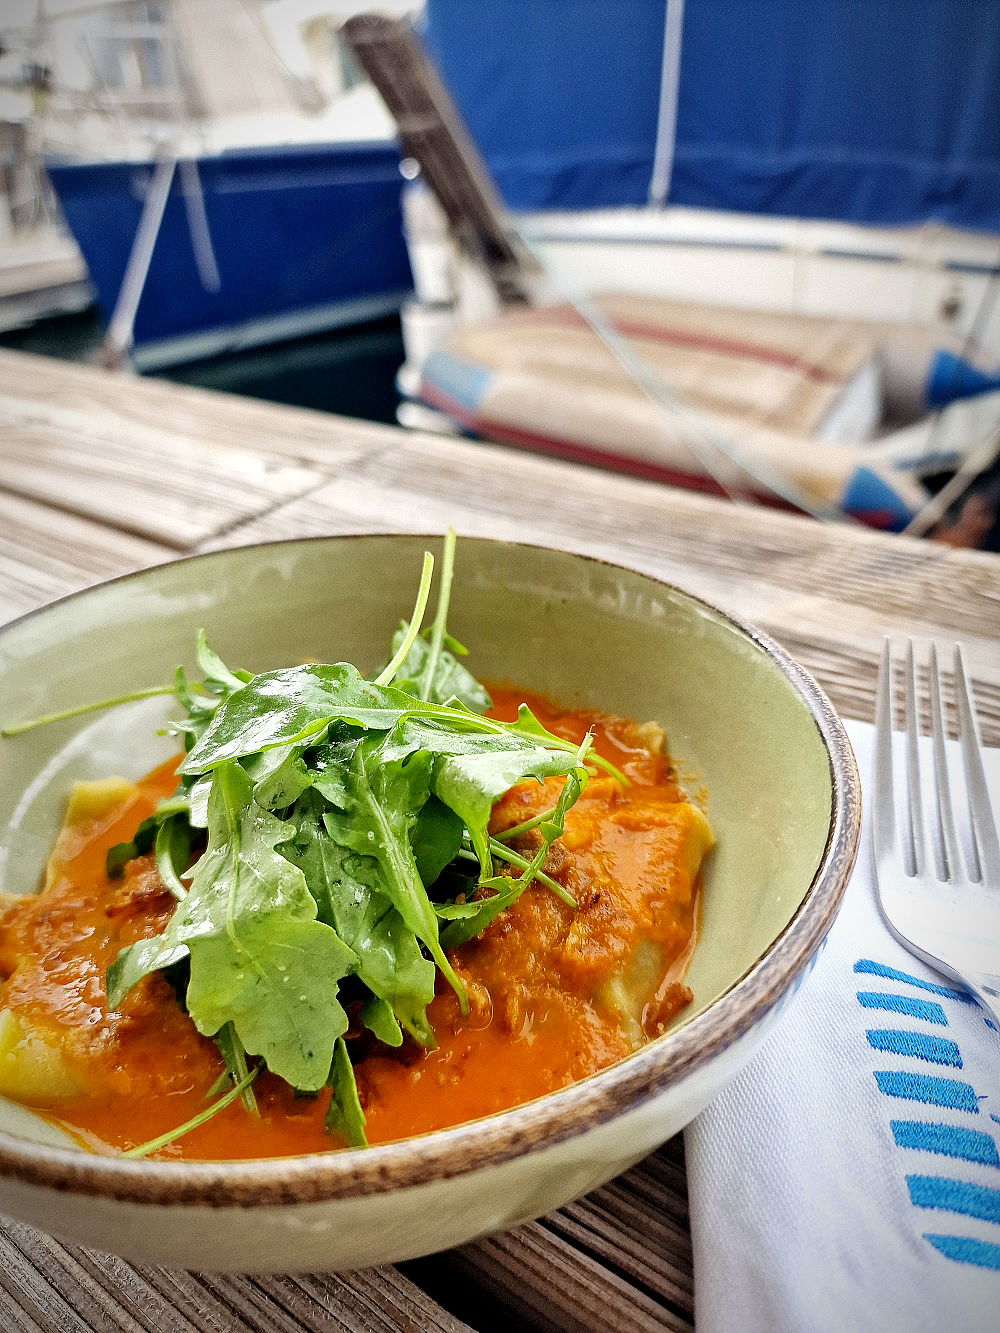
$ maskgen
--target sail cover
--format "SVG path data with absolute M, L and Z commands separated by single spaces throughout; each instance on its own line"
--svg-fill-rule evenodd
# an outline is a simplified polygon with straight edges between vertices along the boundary
M 964 228 L 1000 232 L 1000 5 L 992 0 L 684 0 L 669 204 L 888 225 L 908 225 L 932 220 Z M 426 0 L 424 39 L 509 207 L 519 210 L 613 207 L 648 203 L 660 117 L 667 0 Z

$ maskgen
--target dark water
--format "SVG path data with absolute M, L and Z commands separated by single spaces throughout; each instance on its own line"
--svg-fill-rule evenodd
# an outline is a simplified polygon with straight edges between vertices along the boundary
M 398 316 L 285 343 L 236 352 L 156 372 L 156 377 L 201 387 L 382 422 L 394 423 L 397 400 L 394 376 L 405 358 Z M 105 326 L 96 308 L 82 313 L 40 321 L 33 326 L 0 335 L 0 346 L 71 360 L 97 363 Z
M 44 319 L 24 328 L 0 332 L 0 346 L 13 349 L 70 360 L 87 361 L 96 360 L 104 330 L 103 322 L 94 307 L 81 313 Z

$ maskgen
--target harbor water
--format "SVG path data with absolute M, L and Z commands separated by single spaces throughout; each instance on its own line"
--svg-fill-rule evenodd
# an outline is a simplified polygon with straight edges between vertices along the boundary
M 157 377 L 210 389 L 386 423 L 394 423 L 397 401 L 395 376 L 405 357 L 399 319 L 394 316 L 358 326 L 353 326 L 274 345 L 245 349 L 155 372 Z M 48 356 L 98 364 L 105 325 L 95 306 L 80 313 L 41 320 L 30 326 L 0 334 L 0 346 Z

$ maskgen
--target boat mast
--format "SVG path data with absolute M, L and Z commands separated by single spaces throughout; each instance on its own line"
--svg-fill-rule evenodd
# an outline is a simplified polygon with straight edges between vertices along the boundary
M 368 12 L 348 18 L 340 31 L 345 42 L 376 88 L 397 122 L 405 153 L 418 163 L 423 177 L 441 205 L 459 247 L 486 272 L 504 305 L 531 304 L 542 270 L 516 232 L 477 149 L 457 113 L 439 75 L 406 21 Z
M 669 195 L 676 143 L 676 132 L 684 4 L 684 0 L 666 0 L 666 7 L 659 107 L 653 166 L 649 189 L 649 203 L 651 207 L 664 208 Z

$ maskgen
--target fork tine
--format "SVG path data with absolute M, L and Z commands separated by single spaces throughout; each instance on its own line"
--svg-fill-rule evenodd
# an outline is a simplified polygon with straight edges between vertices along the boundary
M 980 733 L 971 697 L 971 688 L 960 644 L 956 643 L 954 676 L 956 704 L 959 718 L 959 727 L 969 800 L 972 826 L 981 882 L 1000 884 L 1000 842 L 990 800 L 982 759 Z
M 919 733 L 913 641 L 908 639 L 906 651 L 904 687 L 907 787 L 909 821 L 908 830 L 913 867 L 916 874 L 921 874 L 925 871 L 926 859 L 920 779 L 920 769 L 918 739 Z
M 893 857 L 897 855 L 897 832 L 894 799 L 892 753 L 892 674 L 890 638 L 885 637 L 882 644 L 877 681 L 875 719 L 872 830 L 876 857 Z
M 959 849 L 959 843 L 954 817 L 948 776 L 941 690 L 936 647 L 932 641 L 929 659 L 929 684 L 934 763 L 934 775 L 937 798 L 936 805 L 937 825 L 943 852 L 945 878 L 956 881 L 963 872 Z

